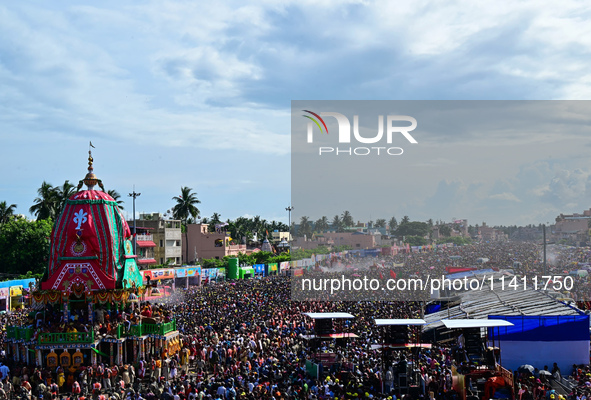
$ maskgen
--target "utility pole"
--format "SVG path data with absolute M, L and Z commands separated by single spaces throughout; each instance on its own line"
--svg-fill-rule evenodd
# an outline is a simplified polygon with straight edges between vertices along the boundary
M 291 229 L 291 212 L 294 208 L 294 207 L 291 205 L 284 209 L 287 211 L 288 211 L 289 228 L 289 232 L 290 236 L 289 238 L 291 243 L 291 236 L 292 238 Z
M 135 192 L 135 185 L 134 185 L 132 193 L 129 193 L 129 197 L 133 197 L 133 218 L 134 222 L 133 227 L 133 232 L 134 236 L 133 237 L 134 255 L 138 256 L 137 255 L 137 248 L 136 227 L 136 221 L 135 202 L 136 198 L 140 196 L 142 194 L 140 193 Z

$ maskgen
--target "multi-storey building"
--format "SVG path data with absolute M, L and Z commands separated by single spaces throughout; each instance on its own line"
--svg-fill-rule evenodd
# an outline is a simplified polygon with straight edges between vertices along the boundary
M 139 219 L 135 222 L 138 229 L 143 228 L 151 228 L 151 233 L 154 244 L 153 250 L 154 258 L 157 264 L 181 265 L 182 261 L 182 241 L 181 220 L 176 220 L 164 219 L 161 213 L 153 213 L 151 214 L 141 214 Z
M 282 241 L 287 241 L 288 243 L 291 239 L 291 237 L 290 232 L 284 232 L 275 231 L 271 232 L 271 238 L 268 238 L 274 242 L 274 243 L 278 243 Z
M 158 264 L 155 258 L 154 249 L 156 246 L 152 232 L 154 228 L 140 227 L 136 227 L 137 234 L 135 236 L 137 252 L 136 253 L 137 257 L 136 261 L 141 270 L 147 266 Z

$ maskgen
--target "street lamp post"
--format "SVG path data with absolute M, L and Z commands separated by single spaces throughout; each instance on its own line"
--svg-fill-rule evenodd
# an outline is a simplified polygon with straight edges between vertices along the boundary
M 291 205 L 284 209 L 289 212 L 288 213 L 289 217 L 288 216 L 289 226 L 289 232 L 290 236 L 289 238 L 291 243 L 291 211 L 295 208 Z
M 134 222 L 133 226 L 134 242 L 133 240 L 134 251 L 134 255 L 138 256 L 137 255 L 137 248 L 136 227 L 136 219 L 135 206 L 135 202 L 136 198 L 140 196 L 142 194 L 140 193 L 135 192 L 135 188 L 134 186 L 133 192 L 129 193 L 129 197 L 133 197 L 133 218 Z

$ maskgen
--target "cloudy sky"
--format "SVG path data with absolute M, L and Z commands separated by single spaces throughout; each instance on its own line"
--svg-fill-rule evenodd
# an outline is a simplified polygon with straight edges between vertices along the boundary
M 17 212 L 27 214 L 41 182 L 76 182 L 84 176 L 89 139 L 94 143 L 95 171 L 107 188 L 114 188 L 126 197 L 125 210 L 132 210 L 127 194 L 134 189 L 142 194 L 136 205 L 139 212 L 164 212 L 173 205 L 171 198 L 179 193 L 181 185 L 192 187 L 198 195 L 203 217 L 218 211 L 225 219 L 251 214 L 287 222 L 286 206 L 290 203 L 290 101 L 295 100 L 502 100 L 591 99 L 591 40 L 590 7 L 583 2 L 567 1 L 481 2 L 301 1 L 258 1 L 246 5 L 241 1 L 192 2 L 69 2 L 11 2 L 0 5 L 0 199 L 17 205 Z M 520 159 L 497 173 L 487 168 L 479 176 L 461 154 L 456 155 L 454 173 L 438 173 L 449 158 L 427 157 L 416 167 L 418 183 L 404 187 L 421 201 L 393 202 L 389 214 L 420 219 L 462 217 L 494 223 L 533 223 L 550 221 L 558 212 L 581 211 L 590 207 L 591 175 L 586 156 L 590 142 L 574 134 L 553 159 L 538 156 L 535 148 L 512 155 L 499 148 L 499 166 L 507 156 Z M 556 135 L 539 146 L 556 147 Z M 478 152 L 478 140 L 466 145 Z
M 393 101 L 297 101 L 292 104 L 292 197 L 299 207 L 293 216 L 297 221 L 303 214 L 315 220 L 324 215 L 330 219 L 343 210 L 349 210 L 356 220 L 364 221 L 403 216 L 425 221 L 429 218 L 447 220 L 468 218 L 470 224 L 523 224 L 553 221 L 558 212 L 565 210 L 581 211 L 590 207 L 591 181 L 587 168 L 591 143 L 591 101 L 524 101 L 446 100 L 434 101 L 401 100 Z M 387 115 L 409 116 L 415 119 L 417 127 L 408 133 L 416 143 L 411 143 L 398 132 L 387 138 Z M 330 112 L 338 112 L 349 119 L 351 136 L 349 143 L 338 142 L 342 129 Z M 328 135 L 302 114 L 311 115 L 301 110 L 313 110 L 327 124 Z M 383 116 L 382 139 L 368 144 L 366 140 L 377 137 L 379 116 Z M 355 116 L 358 121 L 358 132 L 366 143 L 359 142 L 354 134 Z M 391 123 L 394 127 L 409 126 L 409 122 L 400 121 Z M 308 138 L 308 124 L 312 130 L 312 144 Z

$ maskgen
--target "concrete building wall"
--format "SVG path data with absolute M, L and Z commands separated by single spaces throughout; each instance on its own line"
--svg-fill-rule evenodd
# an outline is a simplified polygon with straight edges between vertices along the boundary
M 185 238 L 183 234 L 183 241 L 182 254 L 185 254 L 185 245 L 188 245 L 189 261 L 194 261 L 196 251 L 198 259 L 222 258 L 225 256 L 236 256 L 240 253 L 247 253 L 247 245 L 230 245 L 230 237 L 226 233 L 208 232 L 208 224 L 189 224 L 187 228 L 187 241 L 185 244 Z
M 180 220 L 163 220 L 161 214 L 144 214 L 142 219 L 135 220 L 137 227 L 142 227 L 151 228 L 153 240 L 156 245 L 154 249 L 154 257 L 157 264 L 164 264 L 169 260 L 171 265 L 180 265 L 182 262 L 182 233 Z M 151 219 L 144 219 L 147 217 Z

